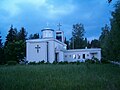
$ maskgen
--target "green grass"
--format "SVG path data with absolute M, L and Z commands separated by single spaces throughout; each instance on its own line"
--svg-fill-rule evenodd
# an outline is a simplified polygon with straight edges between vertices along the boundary
M 24 66 L 20 65 L 12 66 L 0 66 L 0 90 L 120 90 L 120 67 L 112 65 L 113 64 L 87 64 L 73 65 L 67 64 L 69 65 L 46 65 L 42 64 L 44 65 L 28 65 Z

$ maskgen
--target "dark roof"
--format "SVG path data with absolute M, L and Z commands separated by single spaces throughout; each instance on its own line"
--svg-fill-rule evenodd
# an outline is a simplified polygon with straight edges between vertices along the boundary
M 40 31 L 43 31 L 47 30 L 54 31 L 54 30 L 49 28 L 45 28 Z

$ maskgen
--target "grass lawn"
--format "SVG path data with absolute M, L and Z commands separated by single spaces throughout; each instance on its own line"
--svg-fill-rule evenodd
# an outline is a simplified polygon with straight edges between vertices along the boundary
M 6 66 L 0 66 L 0 90 L 120 90 L 120 67 L 110 64 L 89 64 L 71 65 L 70 64 L 64 65 L 52 65 L 44 64 L 42 65 L 26 65 Z

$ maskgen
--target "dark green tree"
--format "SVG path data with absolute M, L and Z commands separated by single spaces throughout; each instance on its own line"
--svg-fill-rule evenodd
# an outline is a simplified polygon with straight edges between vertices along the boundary
M 17 40 L 17 29 L 12 27 L 14 26 L 12 24 L 9 31 L 8 32 L 8 36 L 7 34 L 6 38 L 5 47 L 9 42 L 12 43 Z
M 110 30 L 109 26 L 106 24 L 105 26 L 101 28 L 102 31 L 100 37 L 99 36 L 100 46 L 102 50 L 102 57 L 106 59 L 107 59 L 107 57 L 109 54 L 108 55 L 109 51 L 108 53 L 110 43 L 109 45 L 108 41 L 109 43 Z
M 0 34 L 0 64 L 4 64 L 5 63 L 4 56 L 4 50 L 3 49 L 2 38 Z
M 67 49 L 70 49 L 69 44 L 69 42 L 66 38 L 66 36 L 64 42 L 67 46 Z
M 39 33 L 34 33 L 36 34 L 30 34 L 29 39 L 39 39 Z
M 109 51 L 112 57 L 109 59 L 116 61 L 120 61 L 120 1 L 118 1 L 115 5 L 115 9 L 112 13 L 112 17 L 110 21 L 111 21 L 111 29 L 110 34 L 109 41 L 111 48 L 110 46 L 110 51 Z
M 80 49 L 85 47 L 84 36 L 85 31 L 84 28 L 83 24 L 79 23 L 81 24 L 77 24 L 73 25 L 72 38 L 69 40 L 71 40 L 71 44 L 70 42 L 71 45 L 70 46 L 72 47 L 70 48 Z
M 6 43 L 4 48 L 5 56 L 6 61 L 15 61 L 19 63 L 21 61 L 23 61 L 26 55 L 26 43 L 25 40 L 26 42 L 27 33 L 25 29 L 24 28 L 23 26 L 19 32 L 18 33 L 16 28 L 13 28 L 13 26 L 11 26 L 7 36 L 6 38 L 6 42 L 4 43 Z
M 91 41 L 91 48 L 100 48 L 100 44 L 99 40 L 95 39 Z
M 23 26 L 18 34 L 18 40 L 20 40 L 25 41 L 27 36 L 27 33 L 24 27 Z

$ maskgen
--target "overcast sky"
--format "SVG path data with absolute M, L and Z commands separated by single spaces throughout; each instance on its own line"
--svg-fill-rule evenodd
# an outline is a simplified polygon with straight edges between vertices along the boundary
M 101 33 L 101 27 L 102 27 L 106 24 L 110 24 L 109 19 L 111 18 L 111 14 L 110 14 L 113 9 L 113 4 L 118 0 L 113 0 L 113 2 L 109 5 L 107 2 L 107 0 L 1 0 L 0 3 L 0 30 L 2 37 L 2 39 L 5 39 L 6 36 L 11 25 L 11 24 L 19 30 L 20 30 L 21 27 L 25 27 L 25 28 L 28 33 L 29 36 L 29 34 L 40 33 L 41 35 L 41 29 L 45 28 L 47 25 L 47 23 L 49 23 L 49 27 L 55 30 L 58 29 L 57 24 L 60 22 L 62 25 L 61 30 L 63 30 L 68 40 L 71 37 L 72 27 L 73 24 L 80 23 L 84 24 L 85 32 L 85 37 L 86 37 L 90 40 L 96 38 L 98 38 Z

